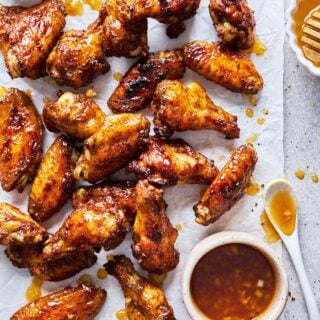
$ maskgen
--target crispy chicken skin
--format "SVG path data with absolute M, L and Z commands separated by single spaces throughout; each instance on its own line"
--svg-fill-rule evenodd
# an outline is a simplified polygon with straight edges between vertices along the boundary
M 40 298 L 31 303 L 30 303 L 23 307 L 11 316 L 10 320 L 47 320 L 51 319 L 58 320 L 72 319 L 83 320 L 93 320 L 99 312 L 105 302 L 107 295 L 106 291 L 104 289 L 96 288 L 92 286 L 83 286 L 73 288 L 69 287 Z
M 238 138 L 240 134 L 240 130 L 237 124 L 237 117 L 227 112 L 216 104 L 211 100 L 202 86 L 196 82 L 185 85 L 179 81 L 163 81 L 157 86 L 151 107 L 155 113 L 154 123 L 155 127 L 154 130 L 157 136 L 164 138 L 168 138 L 176 131 L 180 132 L 190 130 L 212 129 L 222 133 L 229 139 Z
M 239 50 L 250 49 L 253 45 L 255 41 L 255 26 L 256 24 L 254 15 L 254 11 L 249 8 L 246 0 L 210 0 L 209 8 L 209 12 L 214 25 L 219 36 L 223 42 Z
M 129 171 L 135 174 L 140 179 L 146 179 L 151 183 L 157 186 L 172 186 L 177 184 L 190 183 L 201 183 L 210 184 L 215 178 L 219 172 L 213 162 L 200 153 L 196 152 L 191 146 L 181 139 L 176 139 L 169 141 L 164 141 L 154 137 L 150 137 L 147 144 L 147 150 L 142 153 L 137 160 L 132 161 L 128 167 Z
M 107 116 L 104 125 L 92 136 L 84 142 L 85 145 L 84 150 L 78 161 L 73 175 L 78 179 L 82 179 L 94 183 L 106 178 L 113 173 L 122 168 L 127 164 L 144 145 L 149 133 L 150 124 L 146 117 L 140 114 L 120 114 Z
M 175 320 L 175 319 L 172 307 L 169 305 L 164 293 L 160 288 L 152 285 L 143 277 L 136 272 L 131 261 L 126 257 L 122 255 L 112 257 L 114 258 L 104 265 L 108 273 L 115 277 L 119 282 L 124 293 L 126 306 L 126 312 L 129 320 Z
M 243 145 L 235 150 L 227 164 L 223 168 L 207 190 L 203 194 L 198 204 L 193 207 L 196 215 L 196 222 L 203 225 L 207 225 L 215 221 L 234 206 L 238 200 L 242 198 L 254 170 L 258 157 L 252 145 Z
M 1 38 L 4 42 L 2 46 L 5 56 L 5 62 L 8 69 L 9 73 L 12 78 L 21 77 L 28 77 L 32 79 L 36 79 L 45 75 L 45 62 L 48 56 L 58 39 L 65 25 L 65 10 L 62 0 L 45 0 L 40 3 L 29 8 L 19 9 L 11 9 L 3 7 L 1 11 L 5 13 L 7 11 L 9 15 L 4 22 L 6 35 Z
M 101 198 L 91 200 L 75 209 L 67 218 L 57 232 L 47 241 L 43 250 L 44 258 L 48 260 L 55 260 L 70 254 L 102 246 L 106 250 L 111 250 L 120 244 L 123 240 L 125 236 L 130 229 L 130 222 L 126 215 L 126 213 L 117 203 L 108 201 Z
M 143 269 L 149 272 L 162 274 L 172 270 L 176 267 L 179 261 L 179 253 L 175 249 L 174 245 L 178 235 L 178 231 L 172 226 L 169 219 L 166 214 L 166 209 L 167 205 L 163 198 L 163 190 L 155 188 L 145 180 L 140 180 L 136 186 L 137 202 L 137 213 L 133 228 L 133 241 L 132 250 L 133 254 Z
M 76 89 L 88 85 L 97 77 L 108 72 L 110 68 L 110 66 L 104 57 L 103 47 L 103 39 L 102 35 L 103 31 L 103 23 L 104 17 L 100 15 L 98 19 L 85 30 L 70 30 L 64 33 L 50 54 L 46 62 L 46 68 L 50 77 L 55 80 L 57 84 L 61 86 L 66 85 Z
M 214 43 L 209 43 L 197 40 L 187 44 L 184 47 L 184 61 L 187 67 L 208 79 L 220 85 L 233 92 L 251 94 L 255 94 L 262 90 L 263 86 L 263 80 L 261 76 L 250 59 L 242 53 L 238 51 L 233 51 L 223 44 L 218 42 Z
M 28 269 L 31 276 L 34 276 L 44 281 L 51 281 L 53 282 L 65 280 L 75 275 L 85 269 L 90 267 L 95 264 L 97 258 L 93 250 L 90 250 L 76 253 L 54 261 L 47 261 L 43 258 L 41 245 L 30 245 L 26 246 L 9 246 L 5 251 L 6 255 L 13 264 L 18 267 L 24 267 Z
M 20 245 L 35 244 L 42 243 L 46 239 L 48 235 L 46 230 L 27 215 L 23 213 L 17 208 L 7 203 L 1 202 L 0 205 L 0 245 Z
M 16 188 L 21 193 L 27 184 L 31 182 L 35 176 L 37 167 L 41 159 L 41 148 L 43 131 L 43 127 L 41 119 L 36 109 L 28 95 L 24 92 L 13 88 L 9 88 L 5 96 L 0 99 L 0 180 L 3 190 L 10 191 Z
M 98 184 L 91 186 L 84 186 L 80 187 L 73 193 L 72 202 L 74 208 L 78 208 L 84 205 L 90 201 L 101 201 L 101 200 L 112 203 L 116 203 L 125 213 L 127 218 L 132 225 L 136 215 L 136 200 L 135 183 L 127 181 L 115 182 L 110 180 L 108 181 L 104 181 Z
M 54 213 L 58 212 L 71 196 L 75 182 L 73 175 L 73 170 L 75 165 L 77 154 L 71 139 L 65 136 L 61 136 L 55 140 L 46 153 L 40 165 L 30 191 L 29 196 L 28 210 L 32 218 L 37 221 L 44 221 L 51 217 Z
M 151 53 L 146 57 L 142 58 L 132 66 L 124 76 L 115 90 L 112 94 L 108 101 L 108 105 L 111 110 L 116 113 L 121 112 L 136 112 L 148 106 L 152 100 L 154 92 L 158 84 L 165 79 L 172 80 L 182 78 L 185 71 L 182 56 L 182 51 L 178 49 L 170 51 L 162 51 Z
M 75 94 L 70 92 L 66 92 L 61 95 L 57 101 L 46 99 L 43 111 L 43 116 L 44 122 L 48 130 L 55 132 L 63 131 L 71 136 L 81 140 L 88 138 L 98 131 L 101 126 L 102 126 L 105 119 L 105 114 L 95 102 L 92 98 L 88 97 L 84 94 Z

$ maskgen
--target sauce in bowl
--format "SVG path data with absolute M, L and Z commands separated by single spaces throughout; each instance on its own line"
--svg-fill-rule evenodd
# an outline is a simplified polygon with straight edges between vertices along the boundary
M 228 244 L 215 248 L 202 257 L 195 267 L 191 276 L 190 287 L 192 298 L 200 311 L 208 318 L 214 320 L 246 320 L 253 319 L 267 310 L 273 299 L 276 289 L 276 281 L 274 271 L 269 261 L 262 253 L 250 246 L 241 244 Z

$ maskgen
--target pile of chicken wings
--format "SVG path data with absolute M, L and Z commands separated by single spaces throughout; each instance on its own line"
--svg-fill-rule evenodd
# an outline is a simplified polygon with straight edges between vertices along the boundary
M 252 145 L 242 145 L 234 151 L 224 167 L 219 170 L 212 161 L 181 139 L 168 139 L 176 132 L 203 130 L 215 130 L 229 139 L 239 138 L 240 134 L 236 116 L 214 103 L 198 82 L 181 83 L 186 67 L 233 92 L 255 94 L 263 89 L 263 79 L 248 56 L 240 50 L 250 49 L 255 41 L 255 16 L 245 0 L 210 0 L 209 10 L 214 26 L 221 41 L 214 43 L 194 41 L 174 50 L 149 52 L 147 33 L 149 17 L 167 25 L 167 35 L 173 39 L 185 30 L 184 20 L 191 18 L 199 8 L 200 0 L 110 0 L 101 8 L 98 19 L 86 29 L 64 31 L 66 15 L 63 0 L 46 0 L 29 8 L 0 6 L 0 47 L 10 76 L 35 79 L 48 75 L 60 86 L 65 85 L 77 89 L 90 84 L 97 77 L 109 71 L 108 56 L 139 57 L 123 77 L 107 102 L 114 114 L 106 115 L 90 95 L 62 91 L 56 100 L 45 99 L 41 116 L 37 111 L 30 97 L 21 90 L 10 87 L 0 101 L 0 182 L 3 190 L 9 192 L 15 189 L 21 192 L 30 183 L 28 214 L 7 203 L 0 203 L 0 244 L 6 246 L 6 254 L 14 266 L 28 269 L 31 275 L 46 281 L 62 281 L 93 265 L 97 259 L 97 251 L 115 249 L 132 230 L 132 254 L 143 270 L 160 275 L 173 270 L 179 262 L 179 253 L 174 246 L 179 233 L 172 225 L 167 215 L 163 187 L 186 183 L 209 185 L 194 208 L 196 222 L 203 225 L 211 224 L 228 211 L 243 196 L 257 161 L 257 154 Z M 119 281 L 125 296 L 127 316 L 132 320 L 171 320 L 176 318 L 162 290 L 137 273 L 126 256 L 114 256 L 105 266 L 106 271 Z M 15 320 L 42 319 L 94 319 L 106 299 L 106 290 L 83 285 L 73 288 L 67 288 L 36 300 L 15 313 L 11 318 Z M 41 224 L 59 211 L 71 198 L 73 210 L 55 233 L 51 235 Z M 62 133 L 42 156 L 42 143 L 45 126 L 49 131 Z M 137 178 L 134 182 L 110 180 L 110 176 L 124 167 Z M 150 135 L 150 121 L 137 111 L 149 107 L 154 111 L 154 134 Z M 86 181 L 91 185 L 79 186 L 79 181 Z

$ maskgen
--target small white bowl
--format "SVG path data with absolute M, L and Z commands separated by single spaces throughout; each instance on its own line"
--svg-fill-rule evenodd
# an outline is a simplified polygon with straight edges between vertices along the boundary
M 192 298 L 190 290 L 190 282 L 193 271 L 200 259 L 206 254 L 213 249 L 228 244 L 234 244 L 234 243 L 247 245 L 261 252 L 268 260 L 273 268 L 276 279 L 276 289 L 274 297 L 270 305 L 266 311 L 255 319 L 258 320 L 277 320 L 281 314 L 286 304 L 288 293 L 288 282 L 286 273 L 270 247 L 264 242 L 258 238 L 246 233 L 240 232 L 227 231 L 214 234 L 206 238 L 197 244 L 192 250 L 185 265 L 182 277 L 182 292 L 185 305 L 190 315 L 193 320 L 209 320 L 198 308 Z
M 320 76 L 320 67 L 315 66 L 312 62 L 305 57 L 301 48 L 298 46 L 296 36 L 294 32 L 293 31 L 294 22 L 293 17 L 293 13 L 296 8 L 298 0 L 291 0 L 291 2 L 286 14 L 287 21 L 286 30 L 288 36 L 289 42 L 289 44 L 291 48 L 295 53 L 299 62 L 307 68 L 312 74 L 316 76 Z

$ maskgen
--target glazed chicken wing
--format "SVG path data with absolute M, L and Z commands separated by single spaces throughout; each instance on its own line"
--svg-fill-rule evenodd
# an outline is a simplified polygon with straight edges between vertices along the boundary
M 34 276 L 44 281 L 53 281 L 53 282 L 65 280 L 75 275 L 85 269 L 90 267 L 95 264 L 97 258 L 93 250 L 81 251 L 53 261 L 47 261 L 43 258 L 42 251 L 42 245 L 31 245 L 27 246 L 11 246 L 6 249 L 5 252 L 12 264 L 18 267 L 28 268 L 31 276 Z
M 111 115 L 107 117 L 103 126 L 92 136 L 84 142 L 85 146 L 84 150 L 77 163 L 74 174 L 77 179 L 82 179 L 94 183 L 106 178 L 113 173 L 124 167 L 145 143 L 145 141 L 149 134 L 150 123 L 142 114 L 120 114 L 118 115 Z
M 80 139 L 80 140 L 88 138 L 98 131 L 101 126 L 102 126 L 105 119 L 105 114 L 95 102 L 92 98 L 88 97 L 84 94 L 74 94 L 70 92 L 66 92 L 61 95 L 57 101 L 46 99 L 43 111 L 43 117 L 46 127 L 51 131 L 56 132 L 63 131 L 73 137 Z
M 145 180 L 140 180 L 136 186 L 137 202 L 137 214 L 133 228 L 133 242 L 132 249 L 134 257 L 137 259 L 142 268 L 149 272 L 162 274 L 172 270 L 176 267 L 179 261 L 179 253 L 175 249 L 174 245 L 178 235 L 178 231 L 172 226 L 169 219 L 166 214 L 166 204 L 163 198 L 163 191 L 152 186 Z
M 175 319 L 172 307 L 169 305 L 164 293 L 160 288 L 152 285 L 143 277 L 136 272 L 131 261 L 124 256 L 114 256 L 105 266 L 107 272 L 116 278 L 119 282 L 124 293 L 126 306 L 126 312 L 129 320 L 175 320 Z
M 125 236 L 130 229 L 130 222 L 126 215 L 126 212 L 116 203 L 111 203 L 101 198 L 100 200 L 94 199 L 76 208 L 64 222 L 58 231 L 47 241 L 43 250 L 44 258 L 48 260 L 55 260 L 70 254 L 102 246 L 106 250 L 111 250 L 120 244 L 123 240 Z
M 210 184 L 218 174 L 219 170 L 215 167 L 214 162 L 208 159 L 202 154 L 197 152 L 188 144 L 181 139 L 177 139 L 169 141 L 165 141 L 150 136 L 147 146 L 148 146 L 147 150 L 142 153 L 138 159 L 131 162 L 128 168 L 130 172 L 134 173 L 140 179 L 146 179 L 151 183 L 157 186 L 165 186 L 186 183 L 203 183 Z
M 215 221 L 234 206 L 238 200 L 242 198 L 256 165 L 257 159 L 257 155 L 252 145 L 243 145 L 235 150 L 227 164 L 225 165 L 216 178 L 202 196 L 198 204 L 193 207 L 196 215 L 196 222 L 203 225 L 207 225 Z
M 108 101 L 108 105 L 112 111 L 116 113 L 121 112 L 133 112 L 138 111 L 148 106 L 152 100 L 154 92 L 158 84 L 165 79 L 172 80 L 182 78 L 185 70 L 182 57 L 182 51 L 177 49 L 178 50 L 167 51 L 163 51 L 151 53 L 146 57 L 142 58 L 131 67 L 120 82 Z
M 210 0 L 209 8 L 209 12 L 219 37 L 220 37 L 223 42 L 239 50 L 250 49 L 253 45 L 255 41 L 255 26 L 256 24 L 254 15 L 254 11 L 249 8 L 246 0 Z
M 41 159 L 41 150 L 43 127 L 40 117 L 29 96 L 24 92 L 13 88 L 9 88 L 5 96 L 0 99 L 0 180 L 3 190 L 10 191 L 16 188 L 21 193 L 27 184 L 31 182 L 35 176 L 37 167 Z
M 93 320 L 99 312 L 105 302 L 107 294 L 105 290 L 91 286 L 85 286 L 84 285 L 74 288 L 70 287 L 53 293 L 38 299 L 33 302 L 28 304 L 20 309 L 15 314 L 11 316 L 10 320 L 64 320 L 68 319 L 87 320 Z
M 51 217 L 55 213 L 59 211 L 71 195 L 75 181 L 73 174 L 73 168 L 74 168 L 77 156 L 74 146 L 71 140 L 65 136 L 61 136 L 55 140 L 46 153 L 41 163 L 29 194 L 28 210 L 32 218 L 37 221 L 44 221 Z
M 214 104 L 207 94 L 204 88 L 199 84 L 195 82 L 185 85 L 178 81 L 163 81 L 157 86 L 151 106 L 155 113 L 154 123 L 155 125 L 155 133 L 162 138 L 168 138 L 176 131 L 180 132 L 190 130 L 212 129 L 222 133 L 229 139 L 239 138 L 240 130 L 237 125 L 237 117 L 230 114 L 220 107 Z
M 43 2 L 29 8 L 14 8 L 12 9 L 1 6 L 0 17 L 2 21 L 2 14 L 9 14 L 2 23 L 4 32 L 1 30 L 4 35 L 0 40 L 4 41 L 1 46 L 4 52 L 6 65 L 12 78 L 21 77 L 28 77 L 32 79 L 36 79 L 45 75 L 45 61 L 58 39 L 65 25 L 65 12 L 62 0 L 44 0 Z
M 46 62 L 47 71 L 50 77 L 55 80 L 57 84 L 61 86 L 66 85 L 76 89 L 90 84 L 96 77 L 109 71 L 110 66 L 104 57 L 103 48 L 102 49 L 103 44 L 102 29 L 103 17 L 99 17 L 97 21 L 90 25 L 87 30 L 70 30 L 64 33 L 50 54 Z
M 48 235 L 45 229 L 37 223 L 30 217 L 22 212 L 17 208 L 7 203 L 1 202 L 0 205 L 0 244 L 5 245 L 20 245 L 35 244 L 42 243 L 46 239 Z
M 209 43 L 201 41 L 194 41 L 184 46 L 184 61 L 187 66 L 188 67 L 206 78 L 226 88 L 231 91 L 236 92 L 250 94 L 255 94 L 262 90 L 263 86 L 263 80 L 261 76 L 250 59 L 239 51 L 234 51 L 230 49 L 225 45 L 221 43 Z

